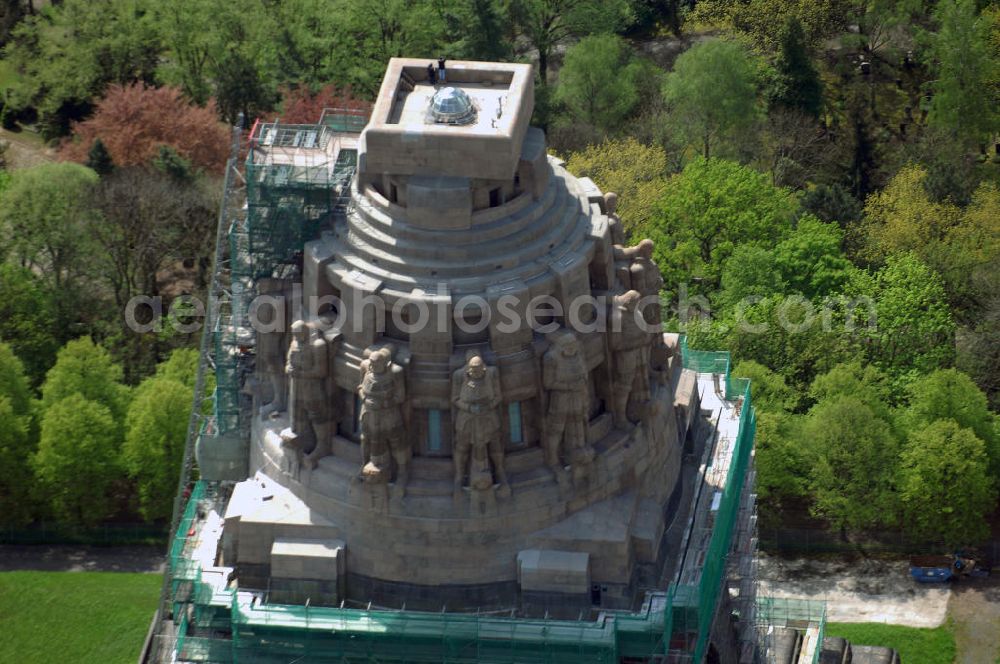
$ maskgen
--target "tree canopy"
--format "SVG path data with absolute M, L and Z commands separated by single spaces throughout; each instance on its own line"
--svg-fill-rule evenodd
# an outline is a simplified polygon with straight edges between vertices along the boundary
M 737 42 L 720 39 L 711 39 L 693 46 L 678 57 L 673 69 L 665 79 L 663 94 L 671 113 L 672 127 L 681 145 L 691 146 L 705 158 L 714 156 L 719 143 L 730 139 L 753 123 L 759 112 L 757 96 L 758 62 Z

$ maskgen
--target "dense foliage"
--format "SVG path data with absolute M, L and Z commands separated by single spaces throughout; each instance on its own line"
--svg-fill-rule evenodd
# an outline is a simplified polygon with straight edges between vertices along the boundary
M 617 211 L 632 242 L 650 236 L 663 274 L 668 326 L 685 332 L 692 348 L 730 350 L 738 373 L 751 378 L 760 415 L 757 460 L 764 517 L 805 509 L 844 532 L 902 528 L 913 537 L 961 542 L 980 537 L 995 503 L 1000 456 L 1000 14 L 996 1 L 701 0 L 696 3 L 576 0 L 290 0 L 235 3 L 218 0 L 64 0 L 35 10 L 30 3 L 9 2 L 0 22 L 3 127 L 42 134 L 66 161 L 0 172 L 0 412 L 8 425 L 0 436 L 0 456 L 8 469 L 0 494 L 0 520 L 166 516 L 190 401 L 194 354 L 171 353 L 193 341 L 184 333 L 135 334 L 122 326 L 122 308 L 135 294 L 161 298 L 164 311 L 180 294 L 203 292 L 209 271 L 221 167 L 228 153 L 228 122 L 281 118 L 288 122 L 315 122 L 325 106 L 369 109 L 390 56 L 517 60 L 536 64 L 535 118 L 571 171 L 619 194 Z M 63 492 L 26 503 L 35 485 Z

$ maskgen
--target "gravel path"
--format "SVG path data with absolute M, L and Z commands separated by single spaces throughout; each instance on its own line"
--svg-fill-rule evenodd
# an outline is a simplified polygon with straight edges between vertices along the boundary
M 917 627 L 937 627 L 943 623 L 947 613 L 952 585 L 916 584 L 909 575 L 906 561 L 885 561 L 866 559 L 847 562 L 769 557 L 761 554 L 759 569 L 759 595 L 769 596 L 827 601 L 827 620 L 833 622 L 876 622 Z
M 964 580 L 953 587 L 948 607 L 950 617 L 954 620 L 956 644 L 958 653 L 955 664 L 992 664 L 1000 661 L 1000 575 L 994 574 L 988 579 Z
M 162 547 L 140 546 L 112 547 L 52 546 L 0 545 L 0 571 L 27 570 L 54 571 L 107 571 L 157 573 L 162 573 L 164 569 L 164 552 Z

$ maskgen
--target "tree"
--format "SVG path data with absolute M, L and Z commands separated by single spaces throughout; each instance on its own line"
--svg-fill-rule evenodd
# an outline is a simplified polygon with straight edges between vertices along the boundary
M 119 434 L 112 442 L 120 441 L 120 433 L 129 399 L 129 390 L 122 382 L 122 367 L 114 362 L 107 350 L 93 343 L 90 338 L 84 337 L 67 343 L 59 352 L 55 364 L 48 373 L 42 387 L 41 411 L 45 413 L 58 404 L 76 395 L 105 409 L 113 425 L 112 432 Z
M 960 427 L 971 430 L 983 443 L 993 474 L 1000 476 L 1000 418 L 990 411 L 986 396 L 967 375 L 953 368 L 936 370 L 916 380 L 909 388 L 909 405 L 904 414 L 905 423 L 911 431 L 920 429 L 940 420 L 952 420 Z
M 463 35 L 453 47 L 457 58 L 486 61 L 506 61 L 511 57 L 512 46 L 505 33 L 501 7 L 498 0 L 465 0 L 459 3 L 455 13 L 457 30 L 452 33 Z
M 799 218 L 795 229 L 776 245 L 772 253 L 774 266 L 787 288 L 786 292 L 799 293 L 811 300 L 830 294 L 837 293 L 846 284 L 853 268 L 842 252 L 843 234 L 836 224 L 824 223 L 808 214 Z
M 214 105 L 210 101 L 204 108 L 189 104 L 179 89 L 170 87 L 154 88 L 137 83 L 129 86 L 113 85 L 97 105 L 94 115 L 85 121 L 75 124 L 73 138 L 64 142 L 61 153 L 65 159 L 81 162 L 87 160 L 87 152 L 98 139 L 102 142 L 114 163 L 122 167 L 148 164 L 157 154 L 160 146 L 167 145 L 199 168 L 217 173 L 221 172 L 229 155 L 230 141 L 226 128 L 218 121 Z
M 568 107 L 572 121 L 582 120 L 606 133 L 618 125 L 632 112 L 639 100 L 637 79 L 643 72 L 642 64 L 634 60 L 629 46 L 619 37 L 612 35 L 594 35 L 585 38 L 568 49 L 559 77 L 556 99 Z
M 997 495 L 995 477 L 988 472 L 988 461 L 983 441 L 970 429 L 960 427 L 954 420 L 944 419 L 912 432 L 902 455 L 899 486 L 908 534 L 933 541 L 943 541 L 948 547 L 974 544 L 988 537 L 990 528 L 986 518 L 996 506 Z
M 944 240 L 949 229 L 958 223 L 962 211 L 951 202 L 932 202 L 925 188 L 927 172 L 919 166 L 909 165 L 900 169 L 884 189 L 868 197 L 864 209 L 863 240 L 866 246 L 865 257 L 871 261 L 881 264 L 889 254 L 901 252 L 914 251 L 924 257 Z
M 157 375 L 144 380 L 137 389 L 135 398 L 130 404 L 126 419 L 126 431 L 123 446 L 123 463 L 130 476 L 136 481 L 140 512 L 146 520 L 168 519 L 171 515 L 178 474 L 182 461 L 193 394 L 191 388 L 171 378 Z
M 171 262 L 188 258 L 200 259 L 208 256 L 212 248 L 212 232 L 215 226 L 216 200 L 207 183 L 190 183 L 175 173 L 139 168 L 119 168 L 113 175 L 104 179 L 94 193 L 92 199 L 94 206 L 101 214 L 101 222 L 94 225 L 91 234 L 104 253 L 100 274 L 106 279 L 121 310 L 134 295 L 159 295 L 157 272 Z
M 9 263 L 0 263 L 0 339 L 6 342 L 24 365 L 31 385 L 38 386 L 54 361 L 59 345 L 54 329 L 55 307 L 51 295 L 44 286 L 41 279 L 28 269 Z
M 737 363 L 732 370 L 732 375 L 750 379 L 754 406 L 760 412 L 776 413 L 793 410 L 798 396 L 787 384 L 784 377 L 761 364 L 751 360 L 745 360 Z
M 356 114 L 360 117 L 367 117 L 371 110 L 371 103 L 355 98 L 350 88 L 341 89 L 333 84 L 329 84 L 314 92 L 306 87 L 284 88 L 280 91 L 283 101 L 279 118 L 281 122 L 291 124 L 310 124 L 319 122 L 324 109 L 330 108 L 344 109 Z
M 171 352 L 168 358 L 156 367 L 156 377 L 177 382 L 193 390 L 195 383 L 200 356 L 197 348 L 178 348 Z
M 941 278 L 911 253 L 890 255 L 886 265 L 870 279 L 862 279 L 847 287 L 851 295 L 867 296 L 875 303 L 876 321 L 875 329 L 869 329 L 868 358 L 882 369 L 899 379 L 928 372 L 949 365 L 954 359 L 954 324 Z
M 817 404 L 809 413 L 803 426 L 803 436 L 814 459 L 809 484 L 814 501 L 813 510 L 816 515 L 826 518 L 837 528 L 855 530 L 865 529 L 896 523 L 897 504 L 894 494 L 894 476 L 898 461 L 898 445 L 889 424 L 858 397 L 841 396 Z
M 952 135 L 969 144 L 983 143 L 994 134 L 1000 121 L 998 89 L 995 85 L 1000 67 L 991 49 L 988 22 L 977 14 L 976 2 L 972 0 L 941 0 L 933 13 L 940 27 L 932 40 L 928 54 L 929 64 L 935 76 L 934 89 L 928 121 L 930 125 L 947 129 Z
M 672 286 L 691 279 L 702 279 L 701 292 L 709 292 L 718 285 L 723 266 L 737 245 L 754 243 L 771 247 L 790 231 L 797 203 L 788 191 L 773 186 L 765 175 L 730 161 L 698 158 L 689 163 L 682 172 L 669 180 L 666 194 L 660 202 L 649 223 L 640 230 L 655 242 L 655 259 L 663 273 L 666 284 Z
M 891 417 L 890 404 L 892 393 L 889 378 L 876 367 L 869 364 L 864 365 L 858 360 L 838 364 L 825 373 L 817 376 L 808 388 L 808 397 L 815 402 L 831 401 L 843 397 L 854 397 L 862 401 L 882 419 L 887 420 Z
M 802 499 L 808 495 L 810 470 L 812 459 L 808 444 L 801 431 L 804 417 L 782 412 L 768 412 L 759 412 L 754 443 L 757 478 L 755 488 L 762 503 L 777 508 L 785 501 Z
M 87 154 L 87 158 L 84 165 L 94 171 L 100 176 L 110 175 L 114 168 L 114 162 L 104 143 L 100 138 L 96 138 L 93 142 Z
M 629 19 L 629 4 L 624 0 L 510 0 L 508 4 L 510 18 L 530 45 L 537 51 L 539 81 L 542 87 L 547 86 L 550 58 L 556 46 L 571 36 L 581 37 L 602 32 L 613 32 Z
M 699 0 L 693 8 L 692 20 L 715 24 L 731 25 L 738 31 L 750 37 L 755 45 L 762 51 L 775 51 L 780 44 L 780 34 L 774 27 L 787 24 L 788 20 L 795 19 L 803 26 L 806 42 L 812 46 L 824 39 L 836 35 L 847 28 L 850 3 L 844 0 L 821 0 L 813 1 L 791 0 Z
M 841 227 L 845 227 L 861 219 L 862 205 L 844 187 L 836 184 L 831 185 L 819 184 L 804 191 L 801 196 L 801 204 L 804 210 L 811 213 L 824 222 L 837 222 Z
M 757 93 L 757 64 L 752 56 L 738 43 L 721 39 L 711 39 L 694 45 L 678 57 L 673 70 L 666 78 L 663 91 L 678 140 L 683 144 L 693 146 L 707 159 L 719 144 L 751 126 L 758 114 Z
M 864 256 L 872 261 L 882 262 L 888 254 L 911 251 L 942 276 L 951 302 L 970 319 L 977 320 L 979 301 L 988 296 L 988 291 L 974 287 L 978 275 L 990 272 L 1000 256 L 1000 190 L 992 183 L 983 183 L 973 192 L 968 207 L 962 208 L 950 201 L 935 202 L 927 192 L 928 172 L 917 166 L 907 166 L 899 171 L 884 190 L 869 197 L 865 207 L 865 217 L 861 240 L 865 244 Z
M 667 187 L 667 155 L 661 147 L 643 144 L 630 137 L 622 139 L 609 139 L 568 156 L 566 167 L 579 177 L 590 177 L 604 192 L 614 192 L 618 195 L 617 212 L 625 230 L 630 235 L 649 224 L 658 200 L 662 197 Z
M 81 300 L 91 294 L 84 292 L 84 279 L 92 268 L 94 247 L 88 232 L 93 213 L 87 202 L 98 177 L 93 171 L 75 164 L 47 163 L 13 172 L 10 185 L 0 200 L 0 242 L 8 242 L 9 257 L 41 276 L 56 305 L 56 329 L 68 330 L 85 308 L 81 306 Z
M 29 388 L 21 363 L 7 344 L 0 342 L 0 421 L 4 422 L 0 430 L 0 465 L 4 470 L 0 475 L 0 525 L 21 525 L 31 519 L 31 472 L 29 461 L 34 445 L 32 426 L 32 406 Z
M 775 76 L 770 96 L 772 106 L 781 107 L 802 113 L 814 118 L 819 116 L 823 103 L 822 86 L 818 72 L 812 62 L 801 23 L 796 17 L 790 16 L 784 25 L 779 36 L 780 49 L 775 64 Z
M 38 111 L 44 134 L 49 138 L 67 134 L 71 121 L 84 117 L 91 110 L 91 100 L 101 95 L 108 84 L 126 85 L 136 81 L 155 82 L 154 73 L 161 50 L 161 41 L 146 0 L 112 0 L 96 3 L 86 0 L 64 0 L 43 12 L 26 18 L 13 32 L 13 41 L 6 49 L 6 57 L 21 75 L 12 85 L 8 102 L 15 108 L 35 107 Z
M 118 463 L 119 453 L 119 426 L 111 412 L 102 404 L 89 400 L 79 393 L 75 393 L 52 404 L 45 410 L 41 425 L 41 435 L 38 450 L 32 460 L 41 495 L 47 499 L 56 515 L 61 519 L 73 524 L 94 525 L 111 515 L 112 507 L 109 495 L 112 486 L 121 473 Z

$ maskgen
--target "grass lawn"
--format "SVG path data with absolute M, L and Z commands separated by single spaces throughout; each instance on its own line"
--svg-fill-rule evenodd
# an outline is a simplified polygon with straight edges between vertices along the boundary
M 0 662 L 16 662 L 20 664 L 48 664 L 52 662 L 91 662 L 104 664 L 135 663 L 157 603 L 162 576 L 155 574 L 125 573 L 16 571 L 0 573 Z
M 947 624 L 937 628 L 929 629 L 872 623 L 827 623 L 824 636 L 837 636 L 845 638 L 856 644 L 892 647 L 898 651 L 902 664 L 953 664 L 956 652 L 955 641 L 951 626 Z

